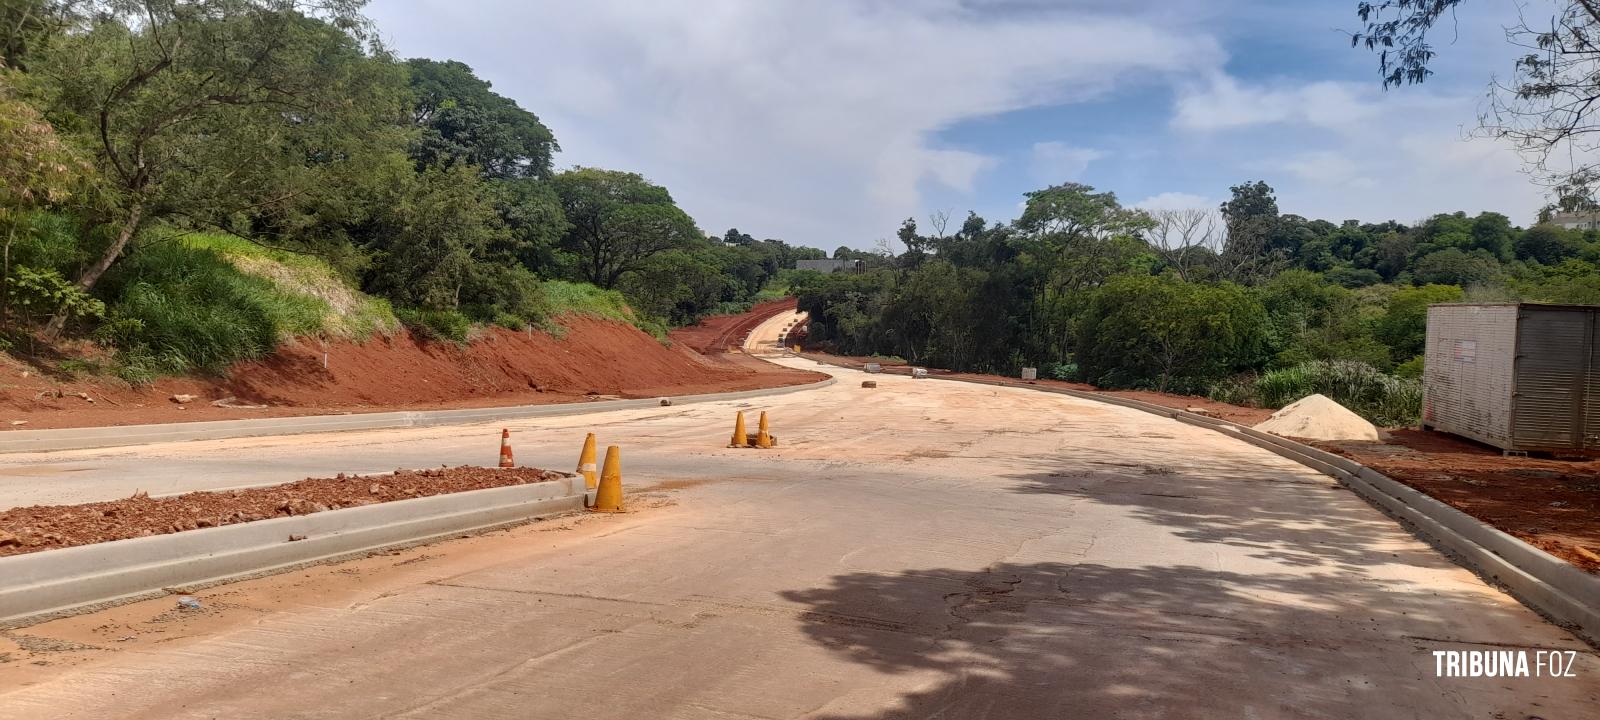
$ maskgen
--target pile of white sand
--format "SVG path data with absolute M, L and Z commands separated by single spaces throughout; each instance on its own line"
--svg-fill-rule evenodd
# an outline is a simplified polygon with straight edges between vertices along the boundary
M 1282 408 L 1261 424 L 1256 425 L 1254 429 L 1282 436 L 1317 440 L 1352 440 L 1375 441 L 1380 440 L 1377 428 L 1371 423 L 1324 395 L 1313 394 Z

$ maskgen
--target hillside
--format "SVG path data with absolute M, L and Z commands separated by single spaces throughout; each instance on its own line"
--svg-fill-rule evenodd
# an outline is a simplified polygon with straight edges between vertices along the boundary
M 821 375 L 764 364 L 707 358 L 686 349 L 668 347 L 635 327 L 609 320 L 573 315 L 561 318 L 561 337 L 542 331 L 488 330 L 468 344 L 423 340 L 406 330 L 365 341 L 301 339 L 284 345 L 267 357 L 237 364 L 221 377 L 176 377 L 137 387 L 106 376 L 76 379 L 46 374 L 8 356 L 1 361 L 0 422 L 5 429 L 32 429 L 372 411 L 576 402 L 607 397 L 648 397 L 775 387 L 819 380 Z M 198 396 L 182 406 L 170 399 L 178 393 Z M 229 398 L 235 406 L 261 405 L 266 407 L 217 407 L 211 403 Z
M 822 377 L 737 357 L 702 357 L 685 344 L 661 340 L 644 330 L 620 295 L 579 283 L 543 282 L 540 326 L 512 329 L 498 325 L 455 323 L 412 311 L 405 326 L 386 301 L 358 291 L 322 258 L 273 250 L 230 236 L 195 232 L 148 250 L 125 264 L 106 287 L 111 298 L 108 328 L 99 341 L 29 342 L 0 357 L 0 429 L 31 429 L 389 410 L 578 402 L 599 397 L 647 397 L 749 389 L 807 382 Z M 196 396 L 180 404 L 172 397 Z

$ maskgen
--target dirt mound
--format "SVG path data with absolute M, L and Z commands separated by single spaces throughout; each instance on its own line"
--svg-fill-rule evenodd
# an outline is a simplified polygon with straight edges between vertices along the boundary
M 226 491 L 195 492 L 161 499 L 140 495 L 120 500 L 75 505 L 22 507 L 0 512 L 0 556 L 11 555 L 297 515 L 442 494 L 554 480 L 570 476 L 566 473 L 529 468 L 504 469 L 465 466 L 426 470 L 400 470 L 391 475 L 312 478 L 276 486 Z
M 368 411 L 580 402 L 588 399 L 651 397 L 755 389 L 813 382 L 825 376 L 764 363 L 705 357 L 679 345 L 670 348 L 630 325 L 574 315 L 563 320 L 564 332 L 492 330 L 467 345 L 422 340 L 406 332 L 361 342 L 305 340 L 283 346 L 270 357 L 234 366 L 226 377 L 166 379 L 146 388 L 132 388 L 116 380 L 64 380 L 41 375 L 38 370 L 14 362 L 0 371 L 0 429 L 75 427 Z M 195 400 L 180 405 L 170 400 L 174 395 L 194 395 Z M 212 403 L 232 398 L 226 405 L 267 407 L 216 407 Z
M 739 348 L 748 334 L 763 321 L 780 313 L 797 309 L 797 299 L 791 297 L 756 304 L 751 310 L 741 314 L 712 316 L 703 319 L 695 325 L 676 329 L 669 333 L 669 338 L 675 343 L 679 343 L 705 354 L 723 353 Z
M 1328 441 L 1343 440 L 1376 441 L 1380 439 L 1377 429 L 1373 424 L 1324 395 L 1313 394 L 1288 405 L 1272 414 L 1266 421 L 1256 425 L 1254 429 L 1286 437 Z

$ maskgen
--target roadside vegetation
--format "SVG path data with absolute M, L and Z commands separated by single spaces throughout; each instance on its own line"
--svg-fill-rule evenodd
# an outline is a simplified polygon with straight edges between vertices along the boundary
M 925 234 L 912 218 L 899 227 L 897 252 L 852 253 L 866 264 L 865 272 L 804 276 L 794 281 L 801 308 L 811 314 L 810 338 L 852 355 L 892 354 L 916 363 L 956 370 L 1012 374 L 1029 365 L 1048 377 L 1081 381 L 1108 388 L 1137 388 L 1205 395 L 1228 402 L 1277 406 L 1319 391 L 1380 424 L 1404 424 L 1418 417 L 1427 305 L 1431 303 L 1511 300 L 1600 304 L 1600 232 L 1571 230 L 1543 222 L 1523 229 L 1499 213 L 1435 215 L 1416 224 L 1313 220 L 1280 212 L 1271 186 L 1255 181 L 1232 188 L 1230 199 L 1215 210 L 1147 211 L 1123 206 L 1113 193 L 1068 183 L 1029 193 L 1022 217 L 1011 223 L 989 223 L 972 213 L 956 231 Z
M 18 0 L 0 5 L 0 288 L 0 343 L 28 352 L 86 338 L 109 348 L 115 371 L 135 382 L 183 372 L 220 372 L 233 362 L 262 355 L 293 335 L 359 339 L 405 327 L 430 338 L 464 343 L 483 326 L 558 330 L 561 315 L 576 312 L 633 324 L 663 339 L 668 327 L 748 306 L 780 270 L 826 253 L 732 231 L 706 235 L 661 186 L 623 169 L 555 168 L 558 141 L 536 115 L 499 94 L 461 62 L 393 57 L 356 1 L 202 0 L 76 1 Z

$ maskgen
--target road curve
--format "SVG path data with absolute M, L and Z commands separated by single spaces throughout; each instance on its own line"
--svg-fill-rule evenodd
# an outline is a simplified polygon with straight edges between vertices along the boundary
M 202 613 L 177 613 L 169 598 L 0 634 L 0 656 L 46 662 L 0 662 L 0 717 L 144 718 L 413 717 L 509 718 L 1236 717 L 1582 717 L 1600 702 L 1600 663 L 1587 647 L 1439 555 L 1329 478 L 1214 432 L 1123 408 L 1023 390 L 877 375 L 878 389 L 859 388 L 864 374 L 789 357 L 776 362 L 837 374 L 835 386 L 770 399 L 530 420 L 513 425 L 519 460 L 556 467 L 570 466 L 584 431 L 621 446 L 633 513 L 565 521 L 201 592 Z M 63 485 L 80 494 L 124 492 L 129 484 L 167 482 L 183 487 L 289 479 L 305 474 L 488 460 L 499 428 L 456 427 L 225 441 L 51 454 L 23 484 L 8 476 L 0 487 Z M 1511 649 L 1573 651 L 1576 678 L 1438 678 L 1433 650 Z M 770 452 L 724 448 L 734 408 L 769 411 L 781 445 Z

